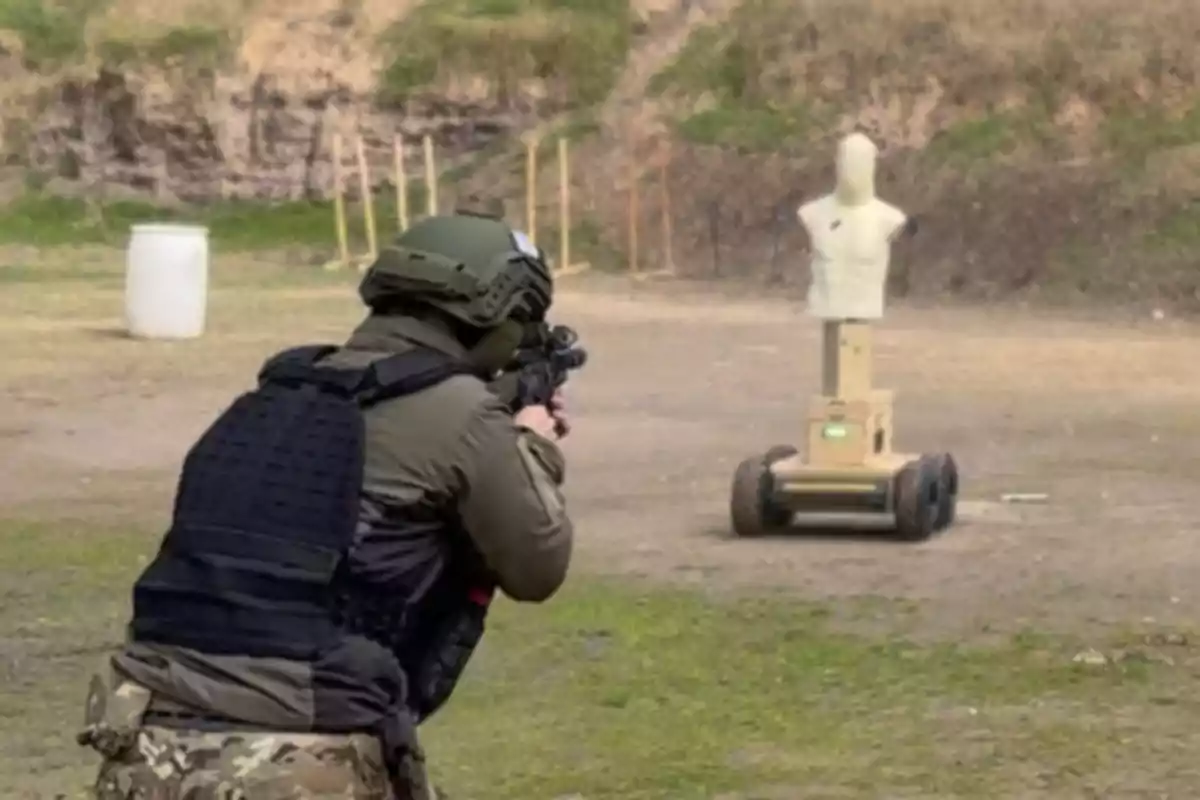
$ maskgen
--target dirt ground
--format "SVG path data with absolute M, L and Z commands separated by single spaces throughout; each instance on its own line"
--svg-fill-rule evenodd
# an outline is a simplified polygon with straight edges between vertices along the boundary
M 1001 627 L 1086 631 L 1091 625 L 1189 624 L 1196 618 L 1200 565 L 1191 503 L 1200 471 L 1195 400 L 1200 393 L 1198 327 L 1170 320 L 1112 321 L 1111 317 L 1057 317 L 1015 309 L 896 309 L 878 329 L 877 383 L 897 390 L 898 448 L 954 453 L 964 476 L 960 522 L 947 534 L 918 546 L 830 537 L 737 541 L 727 531 L 729 481 L 739 460 L 777 443 L 799 442 L 806 403 L 818 379 L 818 329 L 793 299 L 721 295 L 691 284 L 635 284 L 599 276 L 569 282 L 556 303 L 556 317 L 579 328 L 592 360 L 569 388 L 576 429 L 567 442 L 570 499 L 578 525 L 578 569 L 641 575 L 724 589 L 778 587 L 808 598 L 863 596 L 916 601 L 922 631 L 959 635 Z M 198 342 L 136 342 L 120 336 L 121 293 L 116 271 L 92 282 L 44 280 L 9 283 L 0 298 L 0 515 L 165 515 L 178 461 L 192 439 L 273 350 L 295 342 L 339 339 L 358 316 L 350 279 L 308 279 L 265 291 L 273 276 L 226 268 L 212 295 L 210 332 Z M 1042 505 L 1010 505 L 998 500 L 1006 492 L 1044 492 L 1050 499 Z M 118 262 L 111 253 L 91 252 L 72 259 L 101 265 Z

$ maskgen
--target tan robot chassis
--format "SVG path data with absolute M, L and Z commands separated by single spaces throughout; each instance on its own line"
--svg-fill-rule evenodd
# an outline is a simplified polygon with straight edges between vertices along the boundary
M 733 530 L 740 538 L 782 533 L 791 528 L 797 515 L 821 518 L 822 528 L 835 528 L 847 521 L 852 529 L 863 527 L 864 514 L 885 521 L 899 540 L 921 541 L 950 526 L 955 519 L 959 484 L 957 465 L 949 453 L 916 455 L 892 451 L 893 392 L 870 388 L 871 327 L 863 321 L 824 322 L 824 392 L 811 401 L 807 423 L 806 453 L 802 455 L 796 447 L 781 445 L 743 461 L 736 470 L 732 488 L 731 515 Z

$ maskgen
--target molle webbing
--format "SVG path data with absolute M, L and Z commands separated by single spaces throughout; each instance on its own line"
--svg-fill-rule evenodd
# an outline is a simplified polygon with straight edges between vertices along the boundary
M 432 350 L 416 350 L 383 359 L 362 370 L 340 370 L 316 365 L 335 348 L 307 347 L 284 352 L 263 365 L 258 388 L 239 397 L 202 436 L 185 458 L 176 498 L 173 522 L 158 554 L 134 587 L 133 639 L 192 648 L 204 652 L 310 660 L 345 636 L 334 617 L 331 586 L 357 529 L 366 435 L 361 408 L 385 399 L 419 391 L 467 369 L 462 364 Z

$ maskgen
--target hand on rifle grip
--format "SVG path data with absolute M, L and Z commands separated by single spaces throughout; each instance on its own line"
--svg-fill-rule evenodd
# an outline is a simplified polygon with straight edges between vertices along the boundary
M 547 438 L 554 440 L 561 439 L 570 432 L 570 423 L 565 410 L 565 403 L 560 391 L 556 391 L 547 404 L 543 405 L 531 405 L 523 407 L 514 417 L 514 422 L 518 425 L 529 429 Z
M 523 407 L 514 417 L 514 422 L 519 426 L 532 431 L 548 439 L 555 440 L 559 438 L 557 431 L 558 421 L 552 414 L 548 406 L 542 405 L 531 405 Z
M 561 389 L 556 389 L 551 398 L 548 407 L 551 415 L 555 422 L 555 431 L 557 438 L 561 439 L 568 435 L 571 429 L 571 424 L 566 408 L 565 398 Z

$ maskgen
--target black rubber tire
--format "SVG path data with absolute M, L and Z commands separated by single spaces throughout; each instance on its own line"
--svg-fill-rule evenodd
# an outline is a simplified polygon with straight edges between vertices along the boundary
M 791 523 L 791 512 L 778 507 L 770 500 L 773 486 L 770 464 L 796 454 L 796 449 L 785 446 L 774 447 L 764 455 L 748 458 L 742 461 L 735 472 L 731 489 L 730 512 L 731 526 L 735 535 L 740 538 L 754 538 L 781 531 Z
M 938 473 L 936 463 L 931 459 L 923 457 L 905 465 L 897 474 L 894 483 L 895 498 L 894 507 L 896 525 L 895 534 L 899 540 L 909 542 L 921 542 L 929 539 L 937 530 L 936 523 L 938 516 Z
M 938 473 L 938 511 L 934 529 L 941 531 L 951 526 L 956 519 L 957 503 L 959 492 L 959 474 L 956 462 L 950 453 L 942 453 L 933 457 Z
M 798 454 L 798 449 L 791 445 L 776 445 L 767 450 L 763 458 L 765 464 L 769 466 L 787 458 L 790 458 Z
M 791 525 L 793 518 L 792 512 L 785 508 L 781 508 L 772 502 L 771 497 L 774 485 L 769 472 L 770 467 L 779 462 L 795 456 L 799 453 L 798 449 L 791 445 L 776 445 L 767 450 L 762 459 L 768 471 L 762 486 L 763 498 L 763 513 L 768 529 L 775 532 L 781 531 Z

